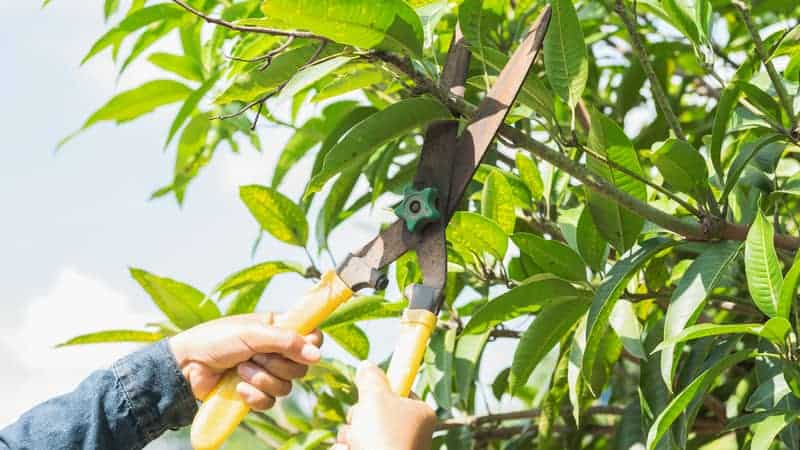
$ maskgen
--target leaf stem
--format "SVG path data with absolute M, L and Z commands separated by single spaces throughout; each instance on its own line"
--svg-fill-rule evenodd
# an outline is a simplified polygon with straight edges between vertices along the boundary
M 629 14 L 623 0 L 616 0 L 615 9 L 620 17 L 628 32 L 633 49 L 650 83 L 653 96 L 656 103 L 672 131 L 677 138 L 683 141 L 687 140 L 679 121 L 672 108 L 665 92 L 657 76 L 649 59 L 649 55 L 644 45 L 641 35 L 638 33 L 634 19 Z
M 172 0 L 173 2 L 192 14 L 201 18 L 206 22 L 236 31 L 289 37 L 298 38 L 304 38 L 326 40 L 321 36 L 307 32 L 289 31 L 277 29 L 261 27 L 239 25 L 226 21 L 222 19 L 210 16 L 194 8 L 183 0 Z
M 739 13 L 746 26 L 754 44 L 756 52 L 765 68 L 779 97 L 781 104 L 788 116 L 793 128 L 797 125 L 792 101 L 781 79 L 768 55 L 766 53 L 763 42 L 755 26 L 751 16 L 749 6 L 739 0 L 734 0 L 733 4 Z M 786 129 L 780 129 L 779 131 L 786 134 Z

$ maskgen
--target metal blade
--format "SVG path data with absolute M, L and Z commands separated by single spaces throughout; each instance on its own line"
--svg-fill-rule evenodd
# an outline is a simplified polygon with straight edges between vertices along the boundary
M 499 75 L 489 93 L 479 106 L 475 115 L 458 140 L 458 154 L 454 161 L 454 169 L 447 215 L 448 219 L 455 211 L 463 193 L 478 167 L 494 137 L 513 104 L 524 82 L 530 68 L 540 52 L 551 16 L 551 7 L 547 5 L 532 26 L 524 41 L 517 49 Z

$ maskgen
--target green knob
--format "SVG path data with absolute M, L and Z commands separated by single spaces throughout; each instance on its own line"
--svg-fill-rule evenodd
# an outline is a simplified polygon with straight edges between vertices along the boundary
M 426 224 L 434 222 L 441 218 L 441 214 L 436 206 L 436 202 L 439 194 L 437 189 L 430 187 L 418 190 L 411 187 L 407 187 L 404 192 L 404 199 L 394 210 L 395 214 L 402 219 L 403 219 L 409 232 L 414 232 L 420 227 Z

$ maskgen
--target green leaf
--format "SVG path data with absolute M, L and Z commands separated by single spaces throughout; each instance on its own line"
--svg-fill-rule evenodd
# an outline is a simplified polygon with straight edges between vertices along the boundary
M 119 0 L 104 0 L 104 17 L 106 20 L 118 10 L 119 4 Z
M 504 10 L 504 2 L 496 0 L 464 0 L 459 7 L 458 16 L 460 26 L 464 35 L 465 40 L 481 62 L 486 60 L 485 53 L 497 44 L 497 32 Z
M 235 297 L 231 302 L 225 312 L 225 316 L 251 313 L 255 311 L 258 304 L 270 280 L 266 280 L 261 282 L 246 286 L 240 289 Z
M 223 297 L 234 291 L 257 284 L 270 281 L 276 275 L 284 273 L 291 273 L 304 274 L 305 270 L 302 266 L 298 264 L 280 261 L 269 261 L 246 268 L 226 277 L 215 289 Z
M 129 342 L 140 343 L 145 343 L 156 342 L 165 337 L 161 333 L 149 331 L 131 330 L 108 330 L 81 335 L 59 344 L 55 347 L 61 347 L 77 345 Z
M 187 56 L 174 54 L 163 52 L 157 52 L 152 54 L 148 57 L 148 61 L 160 68 L 178 75 L 188 80 L 203 82 L 203 69 L 199 62 Z
M 84 130 L 101 121 L 114 121 L 118 124 L 133 120 L 162 106 L 186 99 L 192 91 L 187 86 L 179 82 L 170 80 L 154 80 L 128 91 L 118 94 L 89 117 L 80 130 Z
M 613 309 L 609 319 L 609 323 L 614 331 L 621 340 L 624 347 L 631 355 L 641 359 L 647 359 L 647 354 L 644 349 L 642 342 L 642 328 L 635 311 L 632 303 L 625 300 L 618 300 Z
M 533 234 L 521 232 L 512 235 L 511 239 L 519 248 L 521 252 L 530 256 L 537 265 L 543 268 L 547 271 L 567 280 L 578 281 L 586 281 L 586 275 L 585 263 L 577 253 L 565 244 L 554 240 L 546 240 Z
M 580 424 L 580 418 L 582 411 L 582 400 L 585 382 L 581 375 L 583 363 L 583 356 L 585 351 L 586 341 L 586 316 L 580 318 L 572 338 L 569 351 L 567 372 L 568 390 L 569 399 L 573 409 L 572 413 L 576 424 Z
M 446 119 L 450 117 L 448 110 L 440 102 L 428 97 L 416 97 L 402 100 L 368 117 L 352 128 L 348 134 L 325 155 L 324 163 L 320 172 L 315 174 L 306 192 L 319 192 L 326 182 L 336 174 L 352 168 L 362 167 L 378 149 L 389 142 L 405 135 L 420 127 L 424 126 L 432 121 Z
M 455 386 L 461 400 L 462 405 L 469 405 L 472 390 L 475 385 L 475 378 L 482 353 L 490 334 L 490 330 L 482 334 L 467 334 L 460 336 L 456 344 L 456 349 L 454 354 Z
M 641 247 L 624 259 L 615 264 L 601 286 L 597 289 L 588 315 L 586 331 L 586 347 L 583 353 L 583 361 L 582 366 L 583 378 L 587 380 L 591 379 L 591 375 L 601 340 L 605 332 L 616 303 L 629 281 L 643 266 L 649 259 L 658 253 L 676 244 L 676 242 L 661 238 L 653 238 L 643 243 Z
M 388 78 L 386 73 L 382 68 L 369 65 L 363 65 L 353 64 L 344 68 L 350 70 L 339 70 L 335 78 L 319 87 L 318 91 L 314 96 L 312 101 L 317 102 L 336 97 L 356 91 L 364 89 L 387 80 Z
M 556 304 L 566 301 L 582 300 L 586 302 L 588 298 L 588 293 L 578 289 L 568 282 L 548 274 L 538 274 L 528 279 L 519 285 L 491 300 L 484 306 L 474 313 L 464 328 L 463 334 L 480 334 L 493 329 L 499 324 L 520 316 L 536 312 L 545 305 Z
M 711 5 L 709 0 L 661 0 L 660 3 L 664 11 L 671 20 L 671 23 L 674 25 L 697 46 L 701 46 L 710 47 L 709 39 L 711 16 Z
M 369 339 L 364 331 L 353 323 L 333 327 L 329 327 L 324 330 L 331 338 L 345 350 L 360 360 L 368 359 L 370 347 Z
M 644 220 L 639 216 L 629 211 L 613 201 L 593 191 L 587 190 L 588 204 L 595 223 L 603 236 L 620 252 L 630 249 L 636 241 L 644 225 Z M 638 175 L 644 178 L 644 174 L 632 144 L 623 131 L 613 120 L 595 111 L 592 115 L 592 126 L 588 144 L 596 153 Z M 622 191 L 643 202 L 647 202 L 646 188 L 643 182 L 589 155 L 586 166 L 593 172 L 609 181 Z
M 447 228 L 447 239 L 460 251 L 465 251 L 464 256 L 472 254 L 480 258 L 484 253 L 488 253 L 498 260 L 502 260 L 506 253 L 508 244 L 508 238 L 505 232 L 494 222 L 478 214 L 469 212 L 459 211 L 454 214 Z
M 528 188 L 533 198 L 537 200 L 542 198 L 544 190 L 544 185 L 538 168 L 532 159 L 519 151 L 515 157 L 516 166 L 522 180 Z
M 712 136 L 709 151 L 714 168 L 720 180 L 724 180 L 724 169 L 722 165 L 722 145 L 724 141 L 731 116 L 737 105 L 741 92 L 737 83 L 729 83 L 722 92 L 716 110 L 712 131 Z
M 341 101 L 327 106 L 323 111 L 320 117 L 313 117 L 307 121 L 299 128 L 293 134 L 282 151 L 274 171 L 271 184 L 272 188 L 277 188 L 283 180 L 287 172 L 316 145 L 324 141 L 343 119 L 357 107 L 357 103 L 352 101 Z
M 780 413 L 768 416 L 761 421 L 753 425 L 753 437 L 750 446 L 750 450 L 767 450 L 771 447 L 779 433 L 790 424 L 796 422 L 800 412 L 787 412 L 780 414 Z
M 520 387 L 525 385 L 531 373 L 542 359 L 573 327 L 588 309 L 589 303 L 583 298 L 546 306 L 537 314 L 535 319 L 521 337 L 513 358 L 510 376 L 510 385 L 512 393 L 517 391 Z
M 767 325 L 758 323 L 744 324 L 719 324 L 704 323 L 687 327 L 683 331 L 658 345 L 654 351 L 660 351 L 667 347 L 673 346 L 676 344 L 706 337 L 730 334 L 747 334 L 759 336 L 763 336 L 771 340 L 776 338 L 777 334 L 776 330 L 777 326 L 770 328 Z M 783 337 L 781 336 L 781 344 Z
M 336 180 L 330 190 L 320 213 L 317 217 L 315 232 L 318 244 L 318 248 L 320 252 L 328 248 L 328 238 L 331 232 L 341 221 L 340 216 L 361 174 L 361 169 L 354 168 L 342 173 Z
M 506 182 L 510 185 L 513 195 L 512 199 L 516 208 L 526 209 L 530 210 L 532 205 L 531 202 L 531 194 L 523 180 L 512 173 L 504 170 L 497 170 L 497 168 L 486 164 L 481 164 L 478 168 L 473 177 L 473 181 L 484 185 L 489 175 L 497 171 L 504 176 Z
M 187 329 L 197 325 L 220 317 L 220 312 L 216 305 L 204 294 L 190 285 L 167 278 L 160 277 L 136 268 L 130 268 L 131 275 L 149 295 L 153 301 L 172 323 L 182 329 Z
M 196 109 L 200 102 L 216 83 L 219 79 L 220 73 L 216 73 L 190 94 L 186 98 L 179 111 L 176 115 L 171 125 L 164 147 L 166 148 L 179 130 Z
M 107 32 L 96 41 L 81 62 L 83 64 L 100 52 L 112 45 L 116 46 L 121 44 L 124 39 L 130 34 L 155 22 L 181 18 L 186 12 L 180 7 L 171 3 L 161 3 L 139 9 L 131 13 L 122 20 L 118 25 Z
M 647 438 L 647 450 L 654 450 L 657 444 L 677 418 L 683 413 L 696 396 L 704 394 L 716 378 L 725 370 L 741 362 L 755 357 L 759 352 L 753 350 L 742 350 L 721 359 L 694 379 L 688 386 L 675 397 L 657 418 L 649 430 Z
M 383 297 L 377 296 L 362 296 L 351 300 L 341 306 L 319 326 L 323 329 L 330 328 L 352 323 L 385 318 L 399 317 L 406 306 L 405 302 L 387 302 Z
M 271 0 L 262 4 L 262 10 L 267 17 L 270 25 L 288 30 L 303 29 L 343 44 L 364 48 L 373 48 L 403 52 L 416 57 L 421 56 L 424 37 L 421 22 L 413 9 L 401 0 L 333 0 L 322 2 L 315 0 Z
M 705 202 L 708 192 L 708 173 L 705 161 L 698 151 L 690 143 L 671 138 L 663 144 L 656 152 L 653 158 L 653 162 L 658 168 L 666 182 L 678 191 L 689 194 L 701 203 Z
M 431 338 L 425 357 L 423 369 L 422 368 L 423 375 L 431 389 L 435 400 L 438 407 L 448 410 L 452 407 L 453 354 L 455 349 L 457 329 L 449 328 L 446 330 L 437 330 Z
M 724 242 L 716 244 L 712 244 L 693 261 L 678 283 L 671 297 L 664 324 L 664 339 L 668 340 L 679 334 L 686 327 L 693 324 L 702 311 L 707 299 L 724 277 L 733 261 L 739 256 L 743 245 L 738 242 Z M 665 349 L 661 353 L 661 365 L 662 377 L 666 385 L 671 387 L 673 378 L 677 365 L 675 355 L 679 349 Z
M 513 194 L 512 189 L 505 176 L 498 170 L 493 170 L 489 175 L 485 181 L 482 193 L 481 204 L 482 215 L 492 220 L 499 225 L 502 230 L 507 234 L 513 233 L 516 220 L 516 214 L 513 199 Z
M 784 139 L 782 135 L 774 132 L 770 132 L 765 135 L 752 142 L 745 142 L 740 146 L 740 150 L 730 167 L 725 183 L 723 191 L 720 197 L 721 201 L 725 200 L 736 185 L 739 180 L 742 173 L 753 158 L 762 150 L 769 148 L 770 144 L 775 143 Z
M 163 38 L 180 25 L 180 21 L 176 19 L 171 20 L 165 20 L 141 33 L 133 45 L 129 54 L 119 67 L 118 76 L 121 76 L 131 64 L 154 44 Z
M 574 109 L 581 97 L 588 78 L 588 64 L 586 48 L 582 29 L 572 0 L 551 0 L 552 14 L 549 27 L 544 42 L 544 62 L 548 79 L 556 94 L 564 100 L 570 106 L 570 110 Z
M 519 93 L 517 100 L 522 104 L 529 107 L 538 113 L 544 118 L 549 121 L 554 121 L 555 113 L 554 107 L 555 101 L 553 92 L 547 87 L 542 79 L 538 78 L 532 73 L 526 79 Z M 508 62 L 510 56 L 497 49 L 487 46 L 482 46 L 482 55 L 480 53 L 473 55 L 481 60 L 484 64 L 484 68 L 491 68 L 495 73 L 499 73 L 505 66 Z M 475 86 L 484 90 L 486 86 Z
M 304 68 L 295 74 L 287 81 L 280 94 L 277 101 L 286 101 L 311 86 L 315 83 L 343 66 L 352 60 L 353 56 L 338 56 Z
M 779 301 L 776 313 L 778 317 L 789 318 L 791 313 L 791 310 L 795 300 L 798 284 L 800 281 L 800 252 L 797 252 L 791 268 L 787 273 L 784 282 L 781 287 Z
M 781 271 L 774 245 L 774 231 L 772 226 L 760 211 L 748 233 L 745 246 L 745 266 L 748 288 L 751 296 L 756 306 L 769 317 L 775 317 L 786 308 L 781 306 L 780 296 L 783 282 Z
M 577 248 L 583 259 L 594 272 L 599 272 L 604 271 L 608 254 L 608 244 L 601 234 L 594 222 L 591 212 L 588 208 L 583 208 L 577 224 L 576 233 Z
M 308 239 L 308 225 L 304 214 L 300 207 L 278 191 L 269 187 L 254 185 L 240 187 L 240 197 L 261 226 L 265 230 L 277 239 L 289 244 L 300 246 L 304 246 Z
M 302 68 L 316 51 L 316 47 L 312 45 L 303 45 L 283 52 L 274 58 L 266 69 L 260 71 L 258 67 L 252 67 L 249 71 L 238 76 L 233 84 L 216 99 L 214 103 L 221 104 L 229 103 L 235 101 L 248 102 L 273 92 Z M 320 57 L 326 54 L 323 52 Z

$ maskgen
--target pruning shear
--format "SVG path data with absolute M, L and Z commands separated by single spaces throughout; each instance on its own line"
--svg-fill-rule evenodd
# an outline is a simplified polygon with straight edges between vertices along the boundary
M 442 305 L 447 272 L 446 227 L 470 181 L 513 104 L 530 68 L 540 52 L 551 14 L 548 5 L 535 21 L 526 37 L 498 76 L 495 83 L 461 134 L 457 120 L 438 121 L 428 126 L 414 182 L 406 191 L 403 200 L 395 210 L 399 219 L 359 250 L 353 253 L 334 271 L 327 272 L 296 306 L 278 319 L 277 326 L 305 335 L 311 333 L 340 305 L 352 297 L 356 291 L 367 288 L 384 290 L 389 281 L 381 270 L 410 250 L 416 250 L 423 278 L 423 283 L 410 285 L 405 293 L 409 303 L 401 318 L 401 330 L 387 373 L 392 390 L 399 395 L 408 396 L 424 355 L 430 337 L 436 326 L 438 313 Z M 217 450 L 250 410 L 235 389 L 240 380 L 235 371 L 230 370 L 202 404 L 192 426 L 191 441 L 195 450 Z M 441 88 L 458 97 L 464 96 L 470 54 L 457 25 L 441 79 Z

